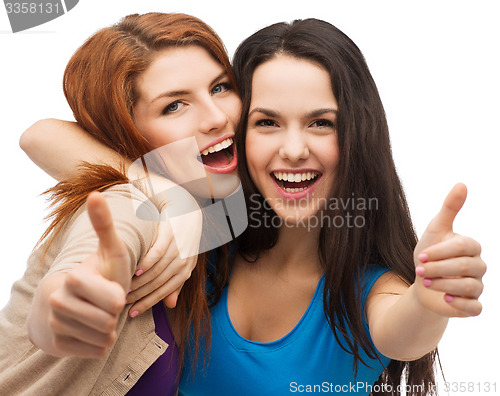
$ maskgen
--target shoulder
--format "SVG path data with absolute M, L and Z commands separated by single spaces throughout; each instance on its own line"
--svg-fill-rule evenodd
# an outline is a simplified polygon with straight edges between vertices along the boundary
M 362 301 L 365 302 L 381 279 L 386 278 L 387 274 L 391 272 L 388 267 L 377 264 L 370 264 L 366 266 L 361 274 L 361 291 Z
M 366 314 L 369 318 L 370 313 L 378 312 L 393 304 L 401 295 L 405 293 L 410 286 L 399 276 L 394 271 L 388 270 L 377 278 L 374 282 L 367 296 L 365 307 Z
M 368 298 L 372 298 L 378 295 L 397 294 L 404 293 L 409 286 L 401 277 L 397 275 L 394 271 L 388 269 L 382 273 L 374 280 L 373 285 L 369 293 Z

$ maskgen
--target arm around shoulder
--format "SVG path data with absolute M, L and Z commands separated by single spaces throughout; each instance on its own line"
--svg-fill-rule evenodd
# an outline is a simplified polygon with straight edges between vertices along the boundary
M 72 176 L 76 173 L 79 165 L 84 161 L 92 163 L 106 163 L 118 169 L 124 160 L 118 153 L 98 141 L 73 122 L 49 118 L 38 121 L 27 129 L 20 138 L 20 146 L 34 163 L 51 176 L 57 180 L 61 180 Z

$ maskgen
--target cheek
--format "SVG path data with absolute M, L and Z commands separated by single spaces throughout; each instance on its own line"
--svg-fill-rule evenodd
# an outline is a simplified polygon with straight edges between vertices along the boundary
M 245 151 L 247 166 L 251 177 L 254 182 L 257 181 L 258 171 L 262 169 L 263 164 L 262 161 L 263 156 L 259 155 L 259 150 L 261 146 L 258 139 L 250 133 L 248 133 L 246 138 L 245 147 Z
M 336 136 L 330 139 L 330 141 L 326 142 L 319 148 L 323 161 L 322 161 L 326 169 L 335 173 L 336 170 L 339 163 L 340 157 L 340 152 Z
M 330 147 L 330 150 L 323 150 L 322 155 L 323 165 L 327 174 L 325 175 L 328 179 L 328 182 L 330 186 L 329 189 L 330 194 L 333 193 L 336 187 L 337 171 L 340 159 L 340 151 L 338 147 L 336 139 L 335 139 L 334 143 L 324 147 Z
M 237 94 L 235 93 L 226 98 L 226 99 L 223 103 L 223 110 L 235 128 L 239 121 L 241 113 L 241 101 Z
M 180 119 L 178 120 L 170 120 L 167 122 L 164 120 L 160 120 L 150 123 L 147 128 L 142 128 L 141 134 L 149 140 L 153 146 L 158 147 L 164 146 L 186 138 L 194 136 L 193 128 L 184 121 Z

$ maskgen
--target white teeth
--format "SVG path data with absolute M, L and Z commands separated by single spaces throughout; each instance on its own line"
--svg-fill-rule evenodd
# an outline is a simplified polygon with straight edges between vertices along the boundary
M 220 151 L 232 145 L 233 143 L 233 138 L 229 138 L 208 148 L 201 152 L 202 155 L 207 155 L 210 153 L 212 153 Z
M 294 193 L 302 191 L 306 189 L 307 188 L 284 188 L 285 191 L 289 193 Z
M 315 178 L 318 176 L 318 172 L 314 172 L 297 173 L 293 173 L 273 172 L 273 173 L 276 179 L 284 181 L 292 182 L 296 182 L 297 183 L 303 181 L 310 180 Z

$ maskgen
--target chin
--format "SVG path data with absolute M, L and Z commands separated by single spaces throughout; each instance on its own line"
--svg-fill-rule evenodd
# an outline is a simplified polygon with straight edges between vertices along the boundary
M 240 178 L 235 174 L 216 174 L 208 172 L 207 171 L 206 178 L 199 179 L 189 182 L 181 184 L 188 192 L 200 199 L 224 199 L 238 191 L 241 187 Z

